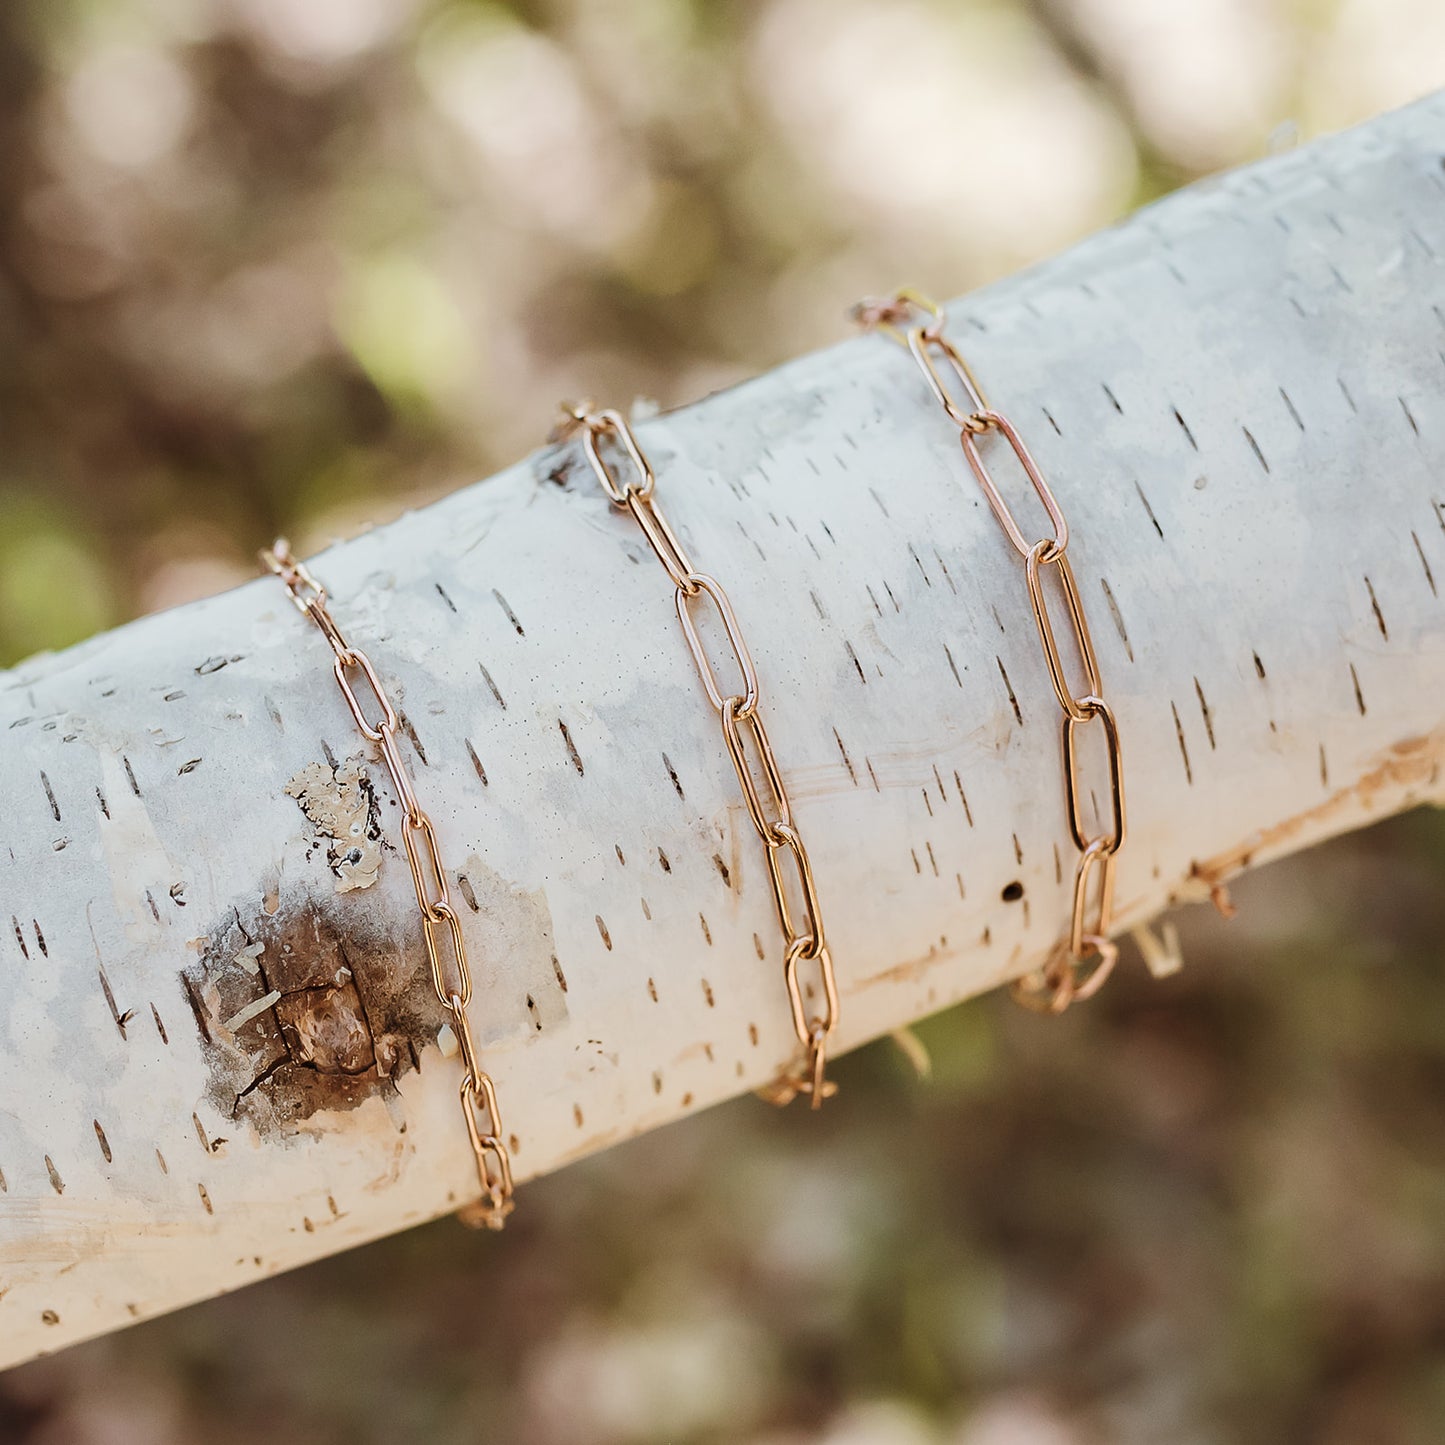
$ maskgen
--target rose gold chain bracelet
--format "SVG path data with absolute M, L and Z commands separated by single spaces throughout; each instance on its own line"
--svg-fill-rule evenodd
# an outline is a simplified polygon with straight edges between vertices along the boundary
M 377 745 L 402 808 L 402 838 L 420 910 L 432 984 L 447 1013 L 465 1067 L 459 1096 L 481 1195 L 458 1211 L 458 1218 L 471 1227 L 501 1228 L 513 1207 L 513 1185 L 509 1152 L 502 1138 L 502 1124 L 493 1081 L 482 1067 L 466 1013 L 473 985 L 459 919 L 453 907 L 446 872 L 440 859 L 433 822 L 420 805 L 397 742 L 399 718 L 367 654 L 349 645 L 329 612 L 326 591 L 294 555 L 285 539 L 278 539 L 261 560 L 280 578 L 295 606 L 315 623 L 334 652 L 334 675 L 363 738 Z M 360 675 L 381 709 L 380 720 L 370 723 L 353 686 L 352 674 Z M 450 950 L 450 968 L 442 956 Z
M 1024 564 L 1028 594 L 1053 689 L 1063 715 L 1062 747 L 1066 817 L 1077 853 L 1069 928 L 1042 967 L 1015 982 L 1012 995 L 1022 1004 L 1038 1011 L 1057 1013 L 1099 991 L 1117 962 L 1118 947 L 1109 937 L 1113 905 L 1115 858 L 1125 839 L 1125 810 L 1119 736 L 1113 711 L 1103 697 L 1099 667 L 1068 552 L 1069 530 L 1064 514 L 1012 421 L 989 405 L 967 362 L 944 334 L 945 314 L 935 302 L 907 288 L 887 299 L 866 299 L 853 308 L 852 316 L 864 328 L 881 332 L 910 352 L 947 417 L 957 428 L 967 461 L 1007 539 Z M 1029 545 L 987 465 L 979 442 L 991 432 L 1003 436 L 1052 523 L 1053 535 Z M 1096 721 L 1100 724 L 1108 757 L 1110 822 L 1109 831 L 1089 837 L 1084 819 L 1076 730 Z M 1077 693 L 1069 684 L 1046 597 L 1045 580 L 1051 570 L 1056 574 L 1083 672 L 1084 689 Z M 957 390 L 951 390 L 939 363 L 951 371 Z
M 749 816 L 764 846 L 771 889 L 784 940 L 784 977 L 794 1029 L 804 1057 L 763 1092 L 770 1101 L 782 1106 L 807 1093 L 815 1110 L 836 1091 L 836 1084 L 826 1079 L 827 1048 L 839 1018 L 839 999 L 810 857 L 794 818 L 789 798 L 760 713 L 758 676 L 728 596 L 715 579 L 696 570 L 654 497 L 655 475 L 630 426 L 619 412 L 567 405 L 552 438 L 559 441 L 580 433 L 588 463 L 615 508 L 630 512 L 674 585 L 677 615 L 708 699 L 720 719 L 725 747 L 736 771 Z M 738 686 L 725 692 L 703 648 L 691 607 L 700 597 L 712 603 L 724 628 L 738 671 Z M 801 964 L 815 965 L 822 1009 L 812 1007 L 798 971 Z M 614 455 L 611 463 L 604 456 L 604 446 Z

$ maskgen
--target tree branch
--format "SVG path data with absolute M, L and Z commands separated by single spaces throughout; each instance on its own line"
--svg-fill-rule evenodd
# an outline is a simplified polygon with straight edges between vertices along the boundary
M 443 1057 L 393 796 L 329 677 L 329 653 L 270 578 L 140 622 L 0 677 L 0 1363 L 13 1362 L 398 1229 L 467 1200 L 472 1162 L 456 1112 L 457 1059 Z M 1441 794 L 1445 578 L 1445 318 L 1437 304 L 1445 242 L 1445 103 L 1439 99 L 1181 193 L 1058 259 L 956 304 L 950 332 L 1026 437 L 1071 519 L 1073 557 L 1123 744 L 1132 830 L 1117 875 L 1121 924 L 1199 897 L 1244 867 Z M 338 616 L 402 704 L 422 801 L 435 818 L 478 979 L 472 1012 L 524 1179 L 772 1079 L 794 1049 L 766 874 L 715 724 L 676 626 L 670 590 L 636 530 L 611 510 L 573 447 L 547 449 L 492 480 L 317 558 Z M 1063 930 L 1070 888 L 1057 715 L 1019 567 L 906 354 L 868 336 L 640 426 L 667 508 L 695 559 L 727 584 L 758 663 L 772 739 L 814 859 L 843 996 L 839 1048 L 852 1047 L 1036 966 Z

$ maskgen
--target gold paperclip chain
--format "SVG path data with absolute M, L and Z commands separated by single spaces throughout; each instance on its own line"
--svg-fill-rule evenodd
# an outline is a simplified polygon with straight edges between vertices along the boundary
M 482 1067 L 466 1014 L 472 982 L 458 917 L 454 910 L 431 819 L 421 807 L 397 743 L 399 719 L 367 654 L 347 643 L 327 608 L 327 592 L 292 553 L 284 537 L 260 555 L 266 566 L 280 578 L 296 607 L 316 624 L 334 652 L 334 675 L 361 734 L 378 746 L 403 810 L 402 837 L 421 913 L 432 982 L 439 1000 L 448 1013 L 465 1069 L 460 1089 L 460 1099 L 482 1196 L 459 1210 L 458 1217 L 468 1226 L 500 1229 L 514 1207 L 510 1155 L 501 1137 L 502 1125 L 493 1081 Z M 381 709 L 380 720 L 370 723 L 352 684 L 352 674 L 359 674 Z M 449 973 L 441 956 L 449 945 L 453 965 Z
M 1114 713 L 1103 697 L 1098 664 L 1073 570 L 1066 554 L 1070 534 L 1062 511 L 1013 423 L 989 405 L 967 362 L 943 333 L 945 318 L 939 305 L 915 291 L 905 289 L 886 299 L 866 299 L 853 309 L 853 317 L 863 328 L 881 331 L 910 352 L 949 419 L 957 426 L 966 458 L 1010 544 L 1023 560 L 1029 597 L 1055 695 L 1063 714 L 1063 760 L 1068 828 L 1078 852 L 1068 933 L 1041 969 L 1015 982 L 1013 996 L 1036 1011 L 1058 1013 L 1098 992 L 1117 962 L 1118 947 L 1108 936 L 1112 914 L 1115 858 L 1125 839 L 1125 812 L 1119 738 Z M 989 471 L 979 440 L 990 431 L 1004 437 L 1053 525 L 1053 535 L 1029 545 Z M 1107 750 L 1111 807 L 1109 831 L 1092 838 L 1086 834 L 1075 729 L 1099 721 Z M 1043 586 L 1049 568 L 1055 569 L 1083 671 L 1082 694 L 1069 685 Z
M 785 786 L 758 708 L 760 683 L 727 593 L 715 579 L 696 570 L 654 498 L 655 476 L 630 425 L 617 411 L 566 405 L 552 439 L 561 441 L 580 431 L 587 460 L 615 508 L 630 511 L 674 585 L 677 615 L 709 701 L 719 717 L 724 741 L 740 782 L 748 813 L 765 847 L 769 878 L 785 943 L 784 975 L 795 1033 L 804 1052 L 802 1062 L 786 1072 L 764 1093 L 771 1102 L 784 1106 L 801 1093 L 810 1095 L 814 1110 L 836 1092 L 836 1084 L 826 1079 L 827 1047 L 839 1017 L 839 1001 L 810 858 L 794 819 Z M 737 686 L 725 692 L 703 648 L 691 607 L 701 597 L 712 604 L 726 633 L 738 670 Z M 815 963 L 824 1009 L 810 1012 L 799 976 L 800 964 Z M 603 455 L 603 444 L 609 444 L 616 460 L 611 465 Z

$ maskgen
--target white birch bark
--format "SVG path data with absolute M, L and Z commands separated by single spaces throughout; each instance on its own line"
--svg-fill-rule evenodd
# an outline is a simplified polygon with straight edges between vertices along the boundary
M 360 747 L 319 638 L 269 578 L 29 662 L 0 677 L 0 1363 L 11 1363 L 408 1226 L 469 1198 L 472 1166 L 457 1111 L 458 1064 L 439 1050 L 411 888 L 383 770 Z M 1249 865 L 1439 795 L 1445 689 L 1445 312 L 1445 101 L 1441 98 L 1174 196 L 1060 258 L 954 305 L 951 326 L 993 398 L 1021 427 L 1071 520 L 1071 549 L 1123 741 L 1131 826 L 1118 877 L 1119 923 L 1136 923 Z M 522 1180 L 770 1080 L 793 1050 L 763 859 L 674 617 L 671 590 L 636 530 L 563 447 L 316 559 L 344 628 L 374 659 L 420 744 L 415 772 L 459 894 L 478 983 L 471 1014 L 498 1087 Z M 761 672 L 765 714 L 817 871 L 842 993 L 841 1050 L 1035 967 L 1064 927 L 1070 868 L 1054 704 L 1018 565 L 908 357 L 879 338 L 856 338 L 640 428 L 664 503 L 699 564 L 729 587 Z M 372 786 L 386 845 L 366 838 Z

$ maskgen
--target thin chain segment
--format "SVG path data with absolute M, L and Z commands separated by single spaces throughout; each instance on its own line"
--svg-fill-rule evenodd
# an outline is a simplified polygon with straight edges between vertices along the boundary
M 587 459 L 613 506 L 631 513 L 674 585 L 677 616 L 709 701 L 719 718 L 727 752 L 734 765 L 749 816 L 765 848 L 769 879 L 784 940 L 784 976 L 794 1029 L 804 1058 L 764 1092 L 771 1102 L 784 1106 L 800 1094 L 809 1094 L 814 1110 L 836 1092 L 836 1084 L 826 1079 L 827 1049 L 839 1017 L 838 993 L 809 854 L 794 820 L 788 795 L 758 707 L 760 682 L 728 595 L 713 577 L 697 571 L 654 498 L 655 475 L 627 421 L 615 410 L 595 410 L 585 406 L 565 406 L 553 439 L 561 440 L 580 432 Z M 722 679 L 707 656 L 698 628 L 697 609 L 713 608 L 731 648 L 731 679 Z M 822 1008 L 812 1008 L 799 971 L 809 965 L 816 978 Z
M 1125 811 L 1119 737 L 1114 714 L 1104 698 L 1097 660 L 1073 570 L 1067 556 L 1069 530 L 1064 514 L 1018 431 L 1003 414 L 991 408 L 967 362 L 943 333 L 945 317 L 937 303 L 907 288 L 888 299 L 867 299 L 854 307 L 853 318 L 864 328 L 880 331 L 911 352 L 933 394 L 958 430 L 966 459 L 1006 537 L 1024 564 L 1028 594 L 1054 692 L 1063 714 L 1063 764 L 1068 828 L 1078 852 L 1068 932 L 1041 969 L 1014 983 L 1014 998 L 1036 1011 L 1057 1013 L 1099 991 L 1117 962 L 1118 947 L 1108 936 L 1112 917 L 1115 858 L 1125 839 Z M 1003 437 L 1049 518 L 1053 535 L 1029 544 L 990 471 L 981 443 L 991 433 Z M 1090 837 L 1084 817 L 1077 732 L 1093 723 L 1099 723 L 1108 757 L 1109 832 Z M 1083 672 L 1081 689 L 1069 683 L 1044 585 L 1051 568 L 1056 575 Z
M 481 1065 L 466 1013 L 473 985 L 458 917 L 454 910 L 431 819 L 421 807 L 396 741 L 400 721 L 367 654 L 348 644 L 328 610 L 326 592 L 302 563 L 294 558 L 286 539 L 279 539 L 261 559 L 283 582 L 295 606 L 315 623 L 334 652 L 334 675 L 362 736 L 378 746 L 402 809 L 402 838 L 420 909 L 431 977 L 437 997 L 447 1011 L 465 1068 L 459 1097 L 481 1191 L 480 1198 L 463 1207 L 457 1215 L 468 1226 L 500 1230 L 513 1208 L 513 1185 L 509 1152 L 502 1139 L 502 1125 L 493 1081 Z M 364 683 L 379 712 L 378 720 L 370 722 L 356 683 Z

